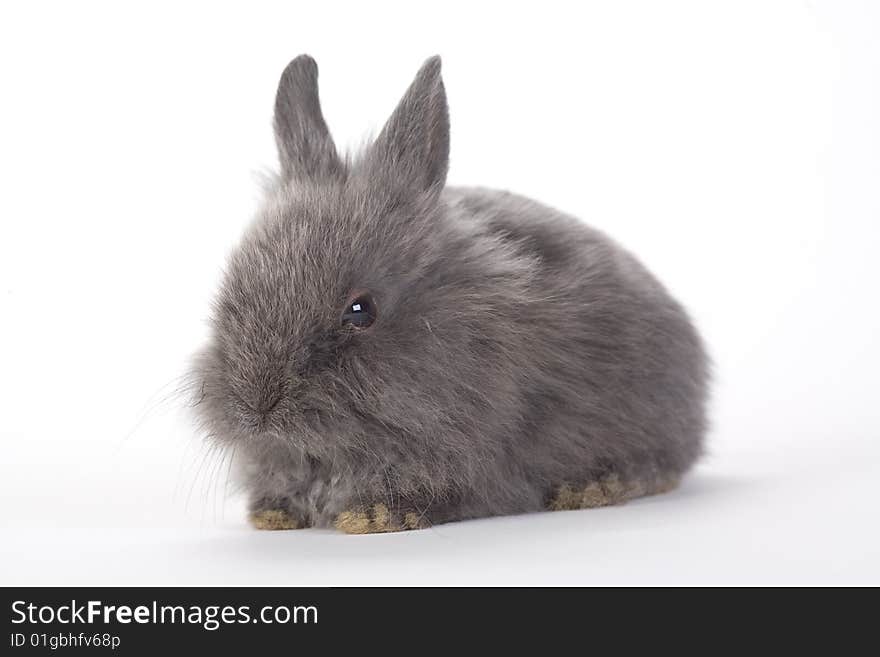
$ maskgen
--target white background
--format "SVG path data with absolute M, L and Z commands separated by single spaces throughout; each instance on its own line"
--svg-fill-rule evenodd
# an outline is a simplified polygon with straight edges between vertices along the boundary
M 526 2 L 205 4 L 5 3 L 0 15 L 0 584 L 484 584 L 880 584 L 880 310 L 880 12 L 874 2 L 574 2 Z M 240 498 L 227 495 L 226 464 L 204 448 L 175 391 L 190 354 L 204 341 L 209 306 L 224 259 L 259 204 L 261 173 L 276 167 L 270 117 L 277 79 L 287 61 L 304 51 L 318 59 L 324 112 L 339 145 L 357 145 L 379 129 L 425 57 L 441 53 L 453 124 L 450 182 L 514 189 L 576 215 L 610 233 L 638 254 L 690 309 L 712 350 L 716 370 L 709 455 L 678 492 L 616 508 L 471 521 L 412 533 L 351 537 L 329 531 L 255 532 L 245 525 Z

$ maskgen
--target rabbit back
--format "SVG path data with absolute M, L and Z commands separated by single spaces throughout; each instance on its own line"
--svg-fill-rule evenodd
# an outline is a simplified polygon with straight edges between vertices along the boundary
M 519 318 L 529 322 L 529 331 L 519 346 L 523 407 L 517 436 L 512 437 L 521 458 L 550 492 L 563 485 L 585 485 L 611 477 L 662 488 L 686 471 L 700 455 L 706 426 L 705 409 L 708 379 L 708 362 L 702 342 L 683 307 L 667 291 L 629 252 L 595 229 L 574 218 L 518 195 L 485 189 L 449 187 L 445 193 L 453 220 L 469 223 L 479 235 L 509 243 L 516 256 L 533 262 L 532 294 L 523 302 L 532 306 Z

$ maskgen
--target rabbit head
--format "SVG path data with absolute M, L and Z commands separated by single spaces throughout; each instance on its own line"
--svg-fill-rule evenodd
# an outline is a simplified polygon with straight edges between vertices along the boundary
M 198 358 L 195 370 L 200 414 L 208 433 L 225 442 L 283 441 L 315 455 L 346 447 L 373 452 L 383 440 L 392 451 L 434 440 L 453 450 L 463 449 L 469 430 L 462 422 L 497 417 L 501 397 L 516 387 L 500 356 L 507 344 L 505 314 L 513 317 L 523 277 L 499 270 L 509 265 L 503 253 L 494 253 L 449 216 L 442 196 L 449 158 L 449 122 L 439 57 L 427 60 L 374 143 L 355 158 L 339 158 L 319 107 L 316 62 L 301 55 L 284 70 L 277 94 L 274 119 L 282 177 L 230 260 L 214 309 L 212 341 Z

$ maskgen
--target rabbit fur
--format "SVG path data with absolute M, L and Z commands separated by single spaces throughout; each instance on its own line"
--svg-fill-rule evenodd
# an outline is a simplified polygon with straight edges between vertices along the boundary
M 471 518 L 603 505 L 671 489 L 702 453 L 709 366 L 702 342 L 683 308 L 635 258 L 603 234 L 556 210 L 508 192 L 445 186 L 449 157 L 449 119 L 439 57 L 427 60 L 376 140 L 355 158 L 340 157 L 320 111 L 315 61 L 303 54 L 285 68 L 277 93 L 274 122 L 281 167 L 280 178 L 228 263 L 213 312 L 211 340 L 196 358 L 192 370 L 198 418 L 211 441 L 235 452 L 241 483 L 248 492 L 252 523 L 259 528 L 335 527 L 353 533 L 394 531 Z M 366 293 L 375 306 L 375 321 L 367 328 L 352 327 L 339 319 L 350 300 Z

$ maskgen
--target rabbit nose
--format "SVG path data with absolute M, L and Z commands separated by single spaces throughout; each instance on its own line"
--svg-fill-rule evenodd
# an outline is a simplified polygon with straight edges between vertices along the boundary
M 283 396 L 281 392 L 264 393 L 253 395 L 238 395 L 239 400 L 248 410 L 257 415 L 265 417 L 278 406 Z
M 257 406 L 254 410 L 262 415 L 266 415 L 276 408 L 280 400 L 282 395 L 278 395 L 273 398 L 266 400 L 261 404 Z

